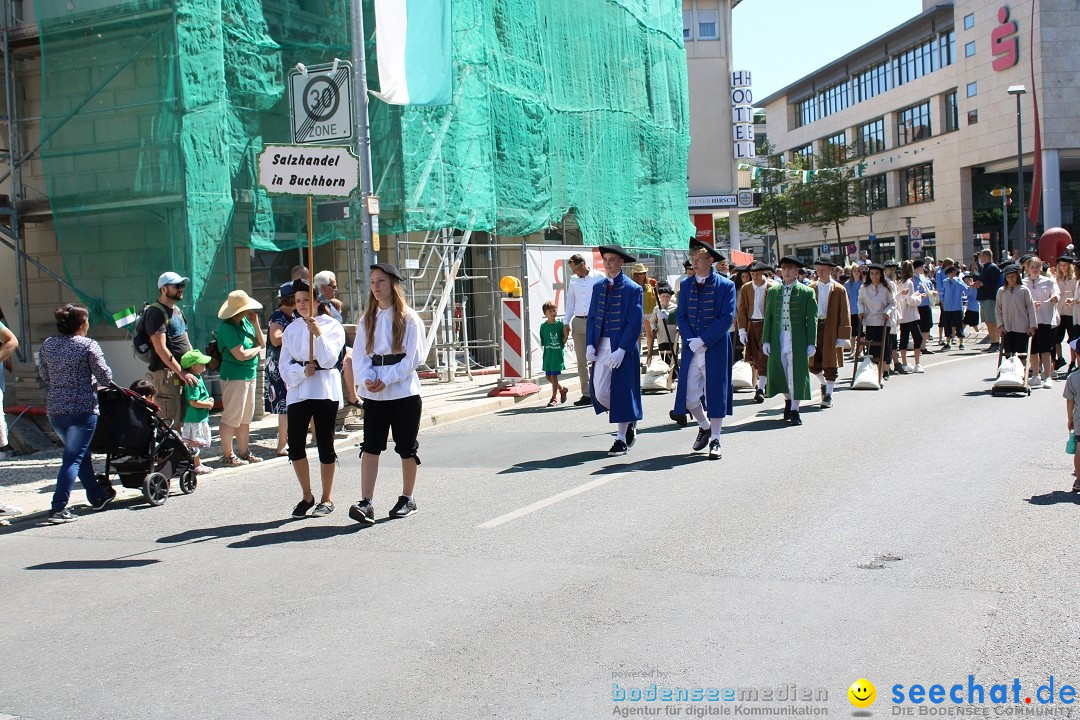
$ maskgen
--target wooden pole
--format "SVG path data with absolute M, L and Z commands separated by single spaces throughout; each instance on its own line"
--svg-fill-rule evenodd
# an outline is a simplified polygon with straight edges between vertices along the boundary
M 316 291 L 314 284 L 313 228 L 312 223 L 312 196 L 307 196 L 307 227 L 308 249 L 309 287 L 309 317 L 314 319 L 317 304 Z M 314 363 L 314 336 L 309 334 L 309 360 Z

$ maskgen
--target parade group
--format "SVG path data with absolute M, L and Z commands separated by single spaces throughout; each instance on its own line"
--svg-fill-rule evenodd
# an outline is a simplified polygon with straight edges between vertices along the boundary
M 548 319 L 541 331 L 545 373 L 552 386 L 551 406 L 566 401 L 567 389 L 558 383 L 566 340 L 573 338 L 582 393 L 576 405 L 592 405 L 597 414 L 605 413 L 618 430 L 608 455 L 623 455 L 635 444 L 636 424 L 642 417 L 642 338 L 650 358 L 654 339 L 659 357 L 678 379 L 671 419 L 685 426 L 690 415 L 700 429 L 691 446 L 695 452 L 708 448 L 708 459 L 720 459 L 722 421 L 733 413 L 733 368 L 740 359 L 751 367 L 755 403 L 780 394 L 785 400 L 783 423 L 801 426 L 800 404 L 812 399 L 812 375 L 820 386 L 820 407 L 829 409 L 845 352 L 873 367 L 879 382 L 893 374 L 923 373 L 922 356 L 957 346 L 964 350 L 965 327 L 976 329 L 986 322 L 988 351 L 1029 356 L 1032 386 L 1052 388 L 1055 371 L 1067 364 L 1060 343 L 1080 326 L 1075 259 L 1063 254 L 1052 269 L 1037 256 L 1012 254 L 1000 269 L 988 249 L 976 255 L 968 268 L 950 259 L 873 263 L 865 256 L 846 268 L 827 256 L 818 257 L 810 267 L 796 257 L 782 256 L 776 267 L 760 262 L 729 269 L 726 255 L 709 244 L 691 238 L 685 275 L 674 289 L 668 282 L 648 279 L 646 267 L 617 243 L 598 247 L 604 271 L 589 268 L 583 255 L 573 255 L 563 321 L 556 320 L 557 308 L 550 302 L 543 308 Z M 934 305 L 940 305 L 938 351 L 929 348 Z M 1069 366 L 1063 377 L 1076 367 L 1076 352 L 1072 350 Z M 622 271 L 627 263 L 634 263 L 630 278 Z

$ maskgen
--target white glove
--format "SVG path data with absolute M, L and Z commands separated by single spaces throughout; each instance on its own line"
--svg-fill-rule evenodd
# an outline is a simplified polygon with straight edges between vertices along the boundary
M 838 348 L 843 348 L 845 343 L 845 339 L 837 339 L 835 347 Z
M 658 313 L 658 318 L 662 320 L 666 320 L 669 316 L 669 312 L 666 310 L 661 309 L 657 311 Z
M 688 340 L 688 346 L 691 351 L 696 354 L 700 352 L 705 346 L 704 341 L 700 337 L 696 337 Z
M 745 345 L 747 342 L 748 337 L 746 329 L 739 329 L 738 332 L 739 341 Z
M 596 352 L 594 346 L 587 346 L 586 358 L 587 362 L 596 362 Z
M 767 342 L 763 342 L 762 349 L 765 355 L 771 355 L 771 343 Z
M 807 348 L 807 356 L 812 357 L 816 354 L 817 350 L 817 349 L 815 345 L 808 345 Z
M 621 364 L 625 356 L 625 350 L 621 348 L 615 350 L 609 355 L 608 362 L 610 369 L 617 369 Z

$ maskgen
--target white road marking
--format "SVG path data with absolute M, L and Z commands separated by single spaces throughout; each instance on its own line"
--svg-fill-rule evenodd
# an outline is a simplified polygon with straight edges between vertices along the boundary
M 538 501 L 519 509 L 480 524 L 475 527 L 481 529 L 490 529 L 532 513 L 559 502 L 621 478 L 626 477 L 629 473 L 612 473 L 595 479 L 583 484 Z

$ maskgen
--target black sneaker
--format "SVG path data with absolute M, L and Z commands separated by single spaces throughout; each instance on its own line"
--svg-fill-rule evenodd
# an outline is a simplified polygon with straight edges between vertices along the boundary
M 717 460 L 721 458 L 721 450 L 720 441 L 714 439 L 709 442 L 708 460 Z
M 631 422 L 627 429 L 626 436 L 626 444 L 627 448 L 633 447 L 636 440 L 636 422 Z
M 374 512 L 370 502 L 366 501 L 361 501 L 350 507 L 349 514 L 350 518 L 364 525 L 372 525 L 375 523 Z
M 573 403 L 574 406 L 586 406 L 592 404 L 591 398 L 587 397 L 582 397 Z
M 686 427 L 688 423 L 687 414 L 676 414 L 672 409 L 669 413 L 669 418 L 675 422 L 681 427 Z
M 800 411 L 791 411 L 789 423 L 793 426 L 800 426 L 803 424 L 800 415 Z
M 313 497 L 312 501 L 302 500 L 297 504 L 292 512 L 293 517 L 305 517 L 307 514 L 316 504 Z
M 79 518 L 65 508 L 64 510 L 50 512 L 46 520 L 47 523 L 52 524 L 61 524 L 73 522 Z
M 766 399 L 764 394 L 760 389 L 755 391 L 754 401 L 756 404 L 760 404 L 764 403 Z
M 704 449 L 709 442 L 709 439 L 711 434 L 710 429 L 699 429 L 696 438 L 692 445 L 692 449 L 696 452 Z
M 823 396 L 821 403 L 822 408 L 832 408 L 832 394 L 825 393 Z
M 333 502 L 325 503 L 321 502 L 315 506 L 315 507 L 311 514 L 314 517 L 322 517 L 330 514 L 334 511 L 335 507 Z
M 623 455 L 627 454 L 628 450 L 627 444 L 623 440 L 616 439 L 608 453 L 609 456 Z
M 418 511 L 415 501 L 404 496 L 399 496 L 399 499 L 389 513 L 389 517 L 394 518 L 405 518 Z
M 117 492 L 114 490 L 97 501 L 91 504 L 92 508 L 97 511 L 103 510 L 105 507 L 117 497 Z
M 789 421 L 791 417 L 791 409 L 790 400 L 785 398 L 785 404 L 783 416 L 784 421 Z

